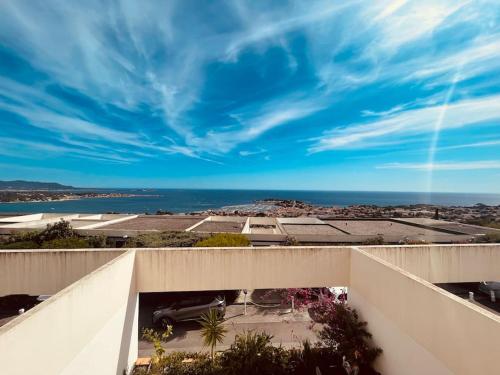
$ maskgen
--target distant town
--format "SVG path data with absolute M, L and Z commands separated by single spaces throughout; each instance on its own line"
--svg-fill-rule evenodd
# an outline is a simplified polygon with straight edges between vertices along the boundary
M 218 210 L 207 210 L 197 214 L 217 216 L 258 216 L 281 217 L 297 217 L 302 216 L 325 217 L 360 218 L 429 218 L 470 224 L 490 226 L 500 228 L 500 205 L 490 206 L 479 203 L 473 206 L 442 206 L 421 204 L 396 206 L 354 205 L 346 207 L 333 206 L 327 207 L 311 205 L 301 201 L 291 200 L 267 199 L 242 207 L 227 208 Z

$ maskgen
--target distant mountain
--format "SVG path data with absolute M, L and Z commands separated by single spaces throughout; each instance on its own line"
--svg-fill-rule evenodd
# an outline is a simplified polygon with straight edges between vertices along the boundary
M 25 181 L 21 180 L 9 181 L 0 181 L 0 190 L 60 190 L 75 189 L 75 187 L 52 182 L 47 182 Z

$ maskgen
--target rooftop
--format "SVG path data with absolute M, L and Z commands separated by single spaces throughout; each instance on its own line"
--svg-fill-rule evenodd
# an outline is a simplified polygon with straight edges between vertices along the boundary
M 101 214 L 71 214 L 39 213 L 9 217 L 7 216 L 0 217 L 0 235 L 44 228 L 47 224 L 56 222 L 62 219 L 70 222 L 77 232 L 90 235 L 106 235 L 112 237 L 134 236 L 138 234 L 162 231 L 190 231 L 204 233 L 215 233 L 219 232 L 242 233 L 248 236 L 254 244 L 279 244 L 290 236 L 303 243 L 337 244 L 342 243 L 361 243 L 381 235 L 386 243 L 399 243 L 407 240 L 440 243 L 466 242 L 490 232 L 500 233 L 500 230 L 491 228 L 439 220 L 412 218 L 357 219 L 309 217 L 311 216 L 287 218 L 232 216 L 163 215 Z

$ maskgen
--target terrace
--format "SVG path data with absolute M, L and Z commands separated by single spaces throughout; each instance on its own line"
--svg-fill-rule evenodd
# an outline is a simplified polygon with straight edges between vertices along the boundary
M 107 373 L 119 374 L 130 369 L 138 354 L 138 294 L 148 292 L 280 288 L 332 286 L 348 286 L 350 303 L 368 323 L 376 344 L 385 350 L 375 365 L 383 374 L 467 374 L 476 373 L 493 374 L 498 372 L 497 354 L 500 350 L 500 316 L 434 285 L 438 283 L 469 282 L 500 279 L 500 245 L 427 245 L 417 246 L 218 248 L 151 249 L 39 250 L 0 251 L 0 295 L 17 294 L 54 294 L 49 299 L 0 328 L 0 358 L 5 373 L 12 374 L 42 373 L 46 374 L 73 373 L 84 374 Z M 30 353 L 30 360 L 26 362 L 26 353 Z

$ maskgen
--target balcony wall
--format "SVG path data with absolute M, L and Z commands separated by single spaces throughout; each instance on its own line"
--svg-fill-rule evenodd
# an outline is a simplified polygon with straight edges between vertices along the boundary
M 137 292 L 205 290 L 223 289 L 337 286 L 349 286 L 349 301 L 368 322 L 375 342 L 385 350 L 376 366 L 383 374 L 493 374 L 498 372 L 497 355 L 500 351 L 500 317 L 434 286 L 422 276 L 433 282 L 500 279 L 499 266 L 500 246 L 456 246 L 371 247 L 362 249 L 345 247 L 303 247 L 164 249 L 110 250 L 26 251 L 0 252 L 0 286 L 2 293 L 48 293 L 63 288 L 88 270 L 95 270 L 58 293 L 48 300 L 0 328 L 0 359 L 2 371 L 10 375 L 37 373 L 50 374 L 121 374 L 137 356 Z M 99 268 L 108 258 L 109 262 Z
M 483 244 L 455 245 L 445 245 L 395 246 L 381 246 L 359 247 L 361 249 L 432 283 L 463 282 L 472 282 L 494 280 L 500 280 L 500 248 L 498 244 Z
M 101 374 L 113 374 L 120 375 L 131 366 L 137 357 L 138 343 L 138 296 L 136 292 L 134 267 L 135 251 L 130 251 L 120 256 L 66 288 L 39 305 L 0 328 L 0 373 L 12 375 L 41 374 L 47 375 L 58 374 L 90 375 Z
M 100 250 L 94 249 L 84 250 L 0 250 L 0 296 L 11 294 L 50 295 L 54 294 L 110 261 L 124 252 L 123 250 L 113 249 Z
M 496 354 L 500 353 L 500 316 L 453 295 L 420 278 L 398 268 L 387 262 L 360 250 L 354 250 L 351 255 L 351 286 L 349 290 L 349 302 L 360 311 L 362 318 L 368 322 L 369 330 L 374 334 L 374 342 L 385 350 L 377 365 L 380 371 L 385 374 L 405 374 L 409 375 L 428 374 L 438 375 L 459 374 L 498 374 L 498 359 Z M 478 252 L 477 257 L 484 260 L 484 253 Z
M 178 291 L 280 288 L 329 286 L 338 285 L 343 286 L 349 284 L 350 247 L 263 247 L 261 248 L 244 248 L 152 249 L 137 251 L 137 283 L 139 292 Z

